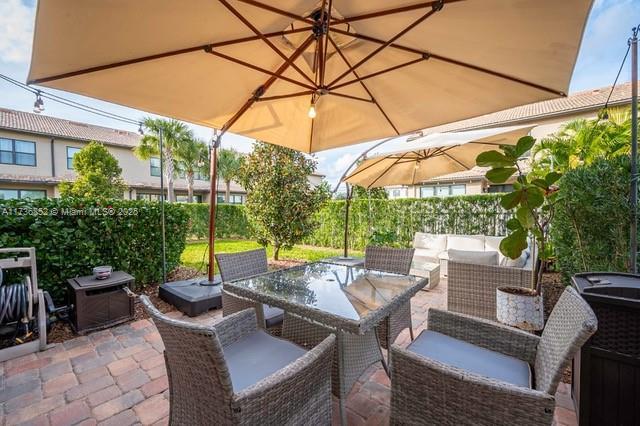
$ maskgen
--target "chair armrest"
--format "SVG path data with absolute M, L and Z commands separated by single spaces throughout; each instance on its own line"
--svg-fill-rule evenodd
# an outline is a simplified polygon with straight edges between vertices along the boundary
M 477 375 L 424 357 L 393 345 L 392 350 L 393 368 L 391 374 L 391 424 L 423 424 L 427 418 L 430 424 L 488 424 L 551 425 L 555 406 L 554 396 L 532 389 L 517 386 Z
M 323 424 L 330 423 L 332 406 L 331 399 L 331 375 L 336 338 L 334 334 L 330 334 L 319 344 L 292 363 L 235 395 L 231 405 L 234 412 L 241 412 L 243 421 L 249 424 Z
M 530 364 L 534 364 L 537 349 L 540 338 L 532 334 L 488 320 L 467 315 L 431 308 L 428 312 L 427 328 L 454 338 L 525 361 Z
M 252 308 L 241 311 L 225 317 L 221 320 L 211 325 L 211 326 L 215 331 L 222 346 L 227 346 L 248 335 L 257 331 L 257 322 L 255 309 Z

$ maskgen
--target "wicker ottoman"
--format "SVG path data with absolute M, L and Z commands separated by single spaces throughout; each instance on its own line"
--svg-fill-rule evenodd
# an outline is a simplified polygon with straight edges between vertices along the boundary
M 421 290 L 427 291 L 430 289 L 435 288 L 439 284 L 440 278 L 440 267 L 439 263 L 433 263 L 430 258 L 424 258 L 420 256 L 414 256 L 409 274 L 413 275 L 428 278 L 428 284 Z

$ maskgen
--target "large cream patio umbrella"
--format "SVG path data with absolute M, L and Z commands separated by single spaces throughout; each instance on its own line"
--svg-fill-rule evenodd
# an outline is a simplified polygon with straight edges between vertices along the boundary
M 282 0 L 275 2 L 252 0 L 38 0 L 29 83 L 72 92 L 218 129 L 219 137 L 228 131 L 308 153 L 388 137 L 532 102 L 566 95 L 592 0 L 412 0 Z M 215 227 L 215 148 L 212 163 L 211 227 Z M 211 229 L 209 274 L 212 279 L 214 233 Z
M 343 180 L 347 183 L 364 187 L 368 189 L 394 185 L 415 185 L 430 179 L 452 173 L 474 169 L 476 165 L 476 158 L 480 153 L 497 149 L 502 145 L 515 145 L 520 138 L 529 134 L 534 125 L 528 125 L 486 129 L 463 132 L 441 133 L 435 133 L 407 142 L 386 148 L 386 152 L 374 153 L 362 163 Z
M 438 1 L 364 0 L 281 0 L 277 2 L 250 0 L 112 0 L 107 1 L 39 0 L 29 82 L 84 95 L 243 135 L 308 153 L 396 135 L 533 102 L 566 95 L 592 0 L 442 0 Z M 313 120 L 308 116 L 312 104 L 316 115 Z

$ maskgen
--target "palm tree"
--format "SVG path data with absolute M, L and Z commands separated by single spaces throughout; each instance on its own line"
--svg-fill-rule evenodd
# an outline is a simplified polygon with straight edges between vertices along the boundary
M 630 151 L 630 110 L 625 108 L 612 108 L 607 111 L 607 116 L 596 120 L 577 119 L 565 124 L 554 134 L 544 139 L 532 149 L 532 174 L 537 175 L 546 171 L 552 170 L 562 173 L 584 164 L 589 164 L 600 158 L 612 158 L 619 155 L 628 155 Z
M 184 175 L 187 181 L 188 197 L 188 202 L 193 203 L 193 190 L 194 180 L 196 173 L 208 175 L 209 171 L 208 165 L 209 151 L 207 145 L 197 138 L 190 138 L 181 142 L 174 152 L 176 170 L 179 174 Z
M 224 181 L 226 187 L 225 194 L 225 202 L 229 203 L 230 197 L 230 187 L 231 181 L 235 178 L 242 161 L 242 154 L 233 149 L 221 149 L 218 154 L 217 172 L 219 177 Z
M 174 153 L 179 146 L 187 140 L 193 139 L 193 134 L 186 124 L 173 119 L 169 120 L 157 118 L 148 117 L 143 120 L 143 125 L 147 133 L 142 138 L 140 144 L 136 147 L 134 151 L 138 157 L 144 160 L 149 160 L 151 157 L 160 156 L 159 139 L 160 131 L 162 131 L 163 141 L 163 150 L 165 178 L 167 183 L 167 198 L 168 202 L 175 202 L 174 184 L 175 170 L 175 158 Z

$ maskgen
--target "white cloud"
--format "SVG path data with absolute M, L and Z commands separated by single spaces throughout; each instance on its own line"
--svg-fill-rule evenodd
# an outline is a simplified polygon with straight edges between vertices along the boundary
M 35 9 L 24 4 L 19 0 L 2 0 L 0 3 L 0 61 L 10 63 L 25 63 L 29 61 L 31 49 L 34 15 Z

